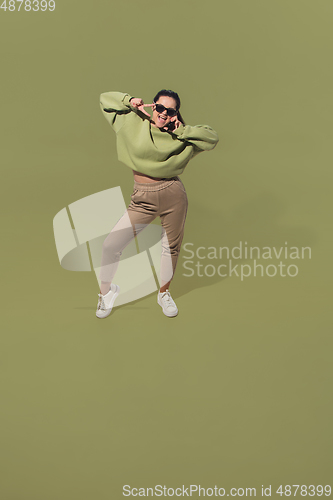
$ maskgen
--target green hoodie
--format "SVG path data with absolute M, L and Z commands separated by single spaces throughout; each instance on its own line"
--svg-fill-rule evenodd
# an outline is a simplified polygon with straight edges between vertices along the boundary
M 132 169 L 148 176 L 159 178 L 170 178 L 181 174 L 191 158 L 203 151 L 212 150 L 219 140 L 217 133 L 210 127 L 206 125 L 181 125 L 173 131 L 167 131 L 152 126 L 149 117 L 133 106 L 129 102 L 132 97 L 128 93 L 114 92 L 101 93 L 100 100 L 100 106 L 104 116 L 116 132 L 118 159 Z

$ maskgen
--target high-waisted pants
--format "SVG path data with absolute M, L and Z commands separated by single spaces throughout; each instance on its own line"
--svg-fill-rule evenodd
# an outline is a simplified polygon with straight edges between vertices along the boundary
M 159 215 L 162 227 L 161 236 L 161 262 L 159 279 L 161 287 L 170 281 L 174 275 L 180 251 L 184 233 L 184 228 L 188 205 L 188 201 L 185 188 L 178 176 L 150 183 L 139 183 L 135 181 L 130 204 L 124 214 L 118 221 L 104 241 L 102 249 L 102 257 L 101 268 L 99 277 L 102 282 L 112 282 L 116 272 L 122 252 L 127 245 L 146 227 Z

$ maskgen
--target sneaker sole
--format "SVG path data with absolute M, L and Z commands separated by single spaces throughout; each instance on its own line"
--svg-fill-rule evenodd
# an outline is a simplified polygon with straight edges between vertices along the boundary
M 174 317 L 178 315 L 178 310 L 174 313 L 167 313 L 163 307 L 163 306 L 160 302 L 159 297 L 157 297 L 157 302 L 162 308 L 163 313 L 168 317 Z
M 111 314 L 113 307 L 115 301 L 118 296 L 120 291 L 120 288 L 117 284 L 116 287 L 116 292 L 115 292 L 113 297 L 111 301 L 111 308 L 107 309 L 107 312 L 102 316 L 97 315 L 97 311 L 96 313 L 96 317 L 100 319 L 103 319 L 107 317 Z

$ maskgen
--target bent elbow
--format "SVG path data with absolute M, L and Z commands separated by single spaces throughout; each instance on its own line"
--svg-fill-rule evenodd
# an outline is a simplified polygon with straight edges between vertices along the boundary
M 215 132 L 214 135 L 213 133 L 209 139 L 209 142 L 206 143 L 206 148 L 207 150 L 211 150 L 215 148 L 219 141 L 219 138 L 217 134 Z

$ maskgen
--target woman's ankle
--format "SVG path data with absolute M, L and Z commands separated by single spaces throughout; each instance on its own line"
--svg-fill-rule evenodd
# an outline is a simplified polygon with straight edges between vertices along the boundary
M 110 290 L 111 285 L 111 281 L 110 283 L 102 283 L 100 287 L 100 292 L 102 295 L 106 295 Z

